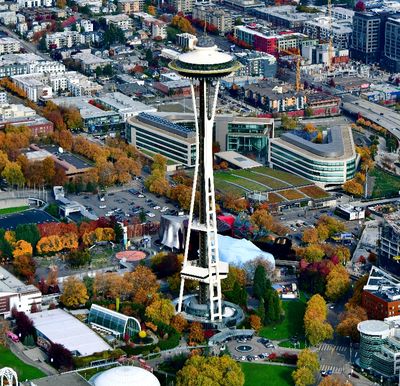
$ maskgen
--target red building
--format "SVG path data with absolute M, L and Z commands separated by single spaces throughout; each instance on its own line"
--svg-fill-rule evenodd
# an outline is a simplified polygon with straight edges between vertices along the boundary
M 54 129 L 54 124 L 43 117 L 39 116 L 34 116 L 36 117 L 23 118 L 4 120 L 6 121 L 0 121 L 0 129 L 4 129 L 7 126 L 26 126 L 30 128 L 33 137 L 36 137 L 53 133 Z
M 254 35 L 254 49 L 258 51 L 265 52 L 269 54 L 276 54 L 277 50 L 277 39 L 276 37 L 272 37 L 262 36 L 258 34 Z
M 400 315 L 400 280 L 386 272 L 376 267 L 372 267 L 369 276 L 367 283 L 363 288 L 362 299 L 362 306 L 366 309 L 369 319 L 382 320 L 385 318 Z

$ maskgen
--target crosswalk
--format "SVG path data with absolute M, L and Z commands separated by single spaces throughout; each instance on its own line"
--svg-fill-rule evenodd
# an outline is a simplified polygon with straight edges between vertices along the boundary
M 333 374 L 334 373 L 339 374 L 343 373 L 343 367 L 340 367 L 328 365 L 324 364 L 325 365 L 321 365 L 320 370 L 323 371 L 327 371 L 331 370 Z
M 318 351 L 329 351 L 344 352 L 348 349 L 347 348 L 346 346 L 337 346 L 326 343 L 322 343 L 318 348 Z

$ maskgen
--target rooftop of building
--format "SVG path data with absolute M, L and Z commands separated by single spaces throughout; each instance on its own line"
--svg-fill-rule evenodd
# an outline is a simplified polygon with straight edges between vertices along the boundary
M 267 15 L 272 15 L 284 19 L 288 21 L 306 21 L 314 18 L 319 13 L 313 13 L 297 12 L 296 6 L 288 5 L 281 6 L 277 6 L 257 8 L 257 13 L 263 13 Z
M 31 381 L 23 382 L 20 384 L 27 386 L 55 386 L 53 385 L 62 386 L 86 386 L 91 385 L 84 378 L 77 373 L 73 372 L 68 373 L 53 375 L 38 379 L 35 379 Z
M 223 151 L 225 152 L 221 152 L 215 153 L 215 156 L 241 169 L 248 169 L 263 166 L 263 165 L 257 162 L 234 151 Z
M 109 63 L 113 62 L 109 59 L 100 57 L 91 53 L 83 52 L 79 52 L 71 56 L 72 59 L 79 60 L 88 65 L 97 64 Z
M 358 331 L 363 334 L 370 335 L 379 336 L 383 335 L 387 336 L 389 333 L 389 325 L 386 323 L 382 321 L 378 320 L 367 320 L 359 323 L 357 327 Z
M 326 138 L 326 142 L 321 144 L 313 142 L 293 133 L 284 133 L 281 137 L 272 139 L 274 144 L 277 144 L 284 148 L 300 154 L 309 159 L 324 161 L 330 160 L 335 161 L 346 160 L 357 157 L 350 127 L 335 127 L 329 129 Z
M 139 125 L 149 129 L 157 131 L 171 137 L 191 144 L 195 144 L 195 133 L 194 129 L 185 126 L 181 124 L 175 123 L 168 119 L 158 115 L 145 113 L 141 113 L 136 117 L 132 117 L 127 120 L 133 125 Z
M 367 291 L 380 298 L 386 301 L 396 301 L 400 300 L 400 280 L 396 278 L 392 275 L 385 271 L 377 267 L 372 267 L 366 284 L 363 288 L 364 291 Z
M 283 99 L 288 97 L 292 97 L 296 95 L 302 96 L 305 93 L 301 91 L 296 92 L 291 84 L 285 83 L 280 82 L 275 79 L 269 79 L 269 80 L 251 84 L 244 87 L 245 91 L 249 90 L 250 91 L 261 96 L 267 97 L 273 100 L 278 99 Z
M 107 343 L 86 325 L 70 314 L 60 309 L 54 309 L 35 313 L 30 315 L 36 329 L 48 339 L 52 342 L 64 345 L 70 351 L 80 356 L 86 356 L 98 352 L 107 351 L 112 349 Z
M 101 102 L 111 107 L 117 111 L 127 111 L 134 112 L 138 113 L 147 111 L 150 112 L 156 111 L 156 109 L 143 103 L 133 99 L 119 92 L 111 92 L 113 93 L 108 93 L 101 96 L 96 99 Z
M 19 293 L 40 292 L 35 286 L 31 285 L 27 285 L 25 284 L 4 268 L 4 267 L 0 266 L 0 293 Z

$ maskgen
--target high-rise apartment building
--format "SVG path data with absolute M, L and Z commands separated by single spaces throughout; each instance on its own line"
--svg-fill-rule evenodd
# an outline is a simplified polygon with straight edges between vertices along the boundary
M 398 14 L 392 16 L 387 19 L 385 26 L 385 34 L 384 51 L 383 49 L 384 55 L 382 59 L 382 63 L 389 71 L 394 72 L 400 72 L 400 15 Z
M 380 50 L 382 45 L 383 37 L 382 32 L 384 28 L 382 21 L 382 16 L 378 14 L 370 12 L 356 12 L 353 18 L 353 27 L 352 40 L 351 55 L 353 59 L 362 61 L 367 64 L 376 63 L 380 61 Z

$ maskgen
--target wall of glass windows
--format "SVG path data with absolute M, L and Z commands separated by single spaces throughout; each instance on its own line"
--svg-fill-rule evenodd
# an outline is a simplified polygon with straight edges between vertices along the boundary
M 332 160 L 322 161 L 307 157 L 303 154 L 297 153 L 286 148 L 275 142 L 272 142 L 270 148 L 270 162 L 271 166 L 280 168 L 309 179 L 317 183 L 324 185 L 337 185 L 342 184 L 348 180 L 354 178 L 356 170 L 356 163 L 357 155 L 347 160 Z
M 137 319 L 125 315 L 108 309 L 94 304 L 91 307 L 88 320 L 90 324 L 97 326 L 104 329 L 108 331 L 117 337 L 122 338 L 127 335 L 130 337 L 134 337 L 141 329 L 140 324 Z

